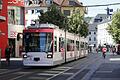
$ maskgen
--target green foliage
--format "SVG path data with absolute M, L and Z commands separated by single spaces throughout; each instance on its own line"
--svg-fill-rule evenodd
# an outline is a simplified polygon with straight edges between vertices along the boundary
M 52 5 L 51 5 L 48 11 L 40 15 L 42 16 L 39 16 L 39 22 L 42 23 L 51 23 L 56 25 L 60 27 L 58 28 L 64 28 L 66 24 L 64 23 L 68 20 L 67 19 L 61 12 L 57 7 L 58 6 Z
M 79 12 L 81 11 L 78 11 L 74 13 L 69 19 L 69 27 L 68 31 L 73 33 L 78 34 L 82 37 L 87 37 L 88 33 L 88 24 L 84 21 L 83 16 L 81 16 Z
M 112 22 L 113 23 L 109 24 L 108 28 L 108 32 L 112 35 L 113 38 L 116 43 L 120 43 L 120 10 L 119 12 L 115 13 L 112 18 Z
M 79 29 L 79 33 L 81 36 L 82 37 L 87 37 L 88 35 L 88 25 L 89 27 L 88 22 L 87 24 L 84 20 L 83 25 L 82 23 Z

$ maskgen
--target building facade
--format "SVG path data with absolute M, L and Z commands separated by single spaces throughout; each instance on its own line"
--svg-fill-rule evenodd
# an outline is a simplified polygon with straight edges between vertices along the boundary
M 11 46 L 12 48 L 11 58 L 12 57 L 20 57 L 21 55 L 20 48 L 22 45 L 22 32 L 24 28 L 24 0 L 2 0 L 2 5 L 3 3 L 2 7 L 0 16 L 1 15 L 4 15 L 5 19 L 5 21 L 4 22 L 0 22 L 0 27 L 1 25 L 0 29 L 1 27 L 1 32 L 4 32 L 4 35 L 0 36 L 0 44 L 1 44 L 3 45 L 0 45 L 1 51 L 1 56 L 4 57 L 5 57 L 5 49 L 7 45 Z M 21 36 L 20 40 L 17 40 L 17 35 L 20 34 L 21 34 Z
M 21 57 L 21 51 L 20 50 L 22 49 L 20 49 L 22 46 L 22 35 L 24 27 L 24 0 L 8 0 L 8 43 L 13 49 L 11 55 L 11 57 Z M 17 36 L 20 36 L 20 38 L 18 41 Z M 18 35 L 19 34 L 21 35 Z
M 109 20 L 111 20 L 111 16 L 110 16 L 106 14 L 99 14 L 97 15 L 93 18 L 91 20 L 89 24 L 89 34 L 87 38 L 88 38 L 89 47 L 91 52 L 95 52 L 98 46 L 98 36 L 101 34 L 98 34 L 99 29 L 100 29 L 98 25 L 102 23 L 103 22 L 104 23 Z
M 97 25 L 98 29 L 97 30 L 97 39 L 98 43 L 97 41 L 97 46 L 103 46 L 104 44 L 112 46 L 112 45 L 116 45 L 115 44 L 114 40 L 113 40 L 111 35 L 109 34 L 107 30 L 108 24 L 112 23 L 111 22 L 110 20 L 103 22 Z
M 87 8 L 85 7 L 83 7 L 83 3 L 78 1 L 79 0 L 53 0 L 56 5 L 57 3 L 58 7 L 59 5 L 63 14 L 69 17 L 70 16 L 75 12 L 78 12 L 79 10 L 80 15 L 85 16 L 83 15 L 87 13 Z
M 8 27 L 6 26 L 8 26 L 7 22 L 8 24 L 7 15 L 8 17 L 7 12 L 7 7 L 8 5 L 7 0 L 0 0 L 0 57 L 4 57 L 5 56 L 4 52 L 5 54 L 5 48 L 7 44 L 8 34 Z
M 69 17 L 70 16 L 76 11 L 76 13 L 78 9 L 79 10 L 81 15 L 85 16 L 84 15 L 87 11 L 85 6 L 84 8 L 82 3 L 81 3 L 77 0 L 25 0 L 25 20 L 26 24 L 25 22 L 25 27 L 31 26 L 31 25 L 36 23 L 34 21 L 39 18 L 37 17 L 41 15 L 40 13 L 42 12 L 43 13 L 47 11 L 49 6 L 52 4 L 54 4 L 58 6 L 59 7 L 60 7 L 62 13 L 67 16 Z

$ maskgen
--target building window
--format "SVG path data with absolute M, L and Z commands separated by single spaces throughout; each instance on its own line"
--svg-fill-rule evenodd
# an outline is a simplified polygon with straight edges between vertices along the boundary
M 93 33 L 96 34 L 96 32 Z
M 94 37 L 94 41 L 96 41 L 96 37 Z
M 65 10 L 63 11 L 65 16 L 70 16 L 70 10 Z
M 91 37 L 89 37 L 89 41 L 91 41 Z
M 69 1 L 69 5 L 75 5 L 75 2 L 73 1 Z
M 45 11 L 41 10 L 36 10 L 36 13 L 43 13 Z
M 21 9 L 23 8 L 11 6 L 8 6 L 8 22 L 9 24 L 13 24 L 18 25 L 23 24 L 23 15 L 24 11 Z
M 96 44 L 94 44 L 94 47 L 96 47 Z
M 88 33 L 91 34 L 91 32 Z

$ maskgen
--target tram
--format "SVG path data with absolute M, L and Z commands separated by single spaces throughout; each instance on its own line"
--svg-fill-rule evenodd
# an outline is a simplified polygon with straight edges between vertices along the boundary
M 56 26 L 52 24 L 41 24 L 37 27 L 29 27 L 29 28 L 24 30 L 23 33 L 23 65 L 26 66 L 53 66 L 67 62 L 73 60 L 78 59 L 82 57 L 84 57 L 88 55 L 87 40 L 86 38 L 80 37 L 77 35 L 67 32 L 65 34 L 65 31 L 60 29 Z

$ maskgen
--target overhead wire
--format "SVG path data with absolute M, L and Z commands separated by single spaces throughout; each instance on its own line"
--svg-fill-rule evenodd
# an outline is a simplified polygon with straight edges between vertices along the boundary
M 87 5 L 82 7 L 95 7 L 106 6 L 116 5 L 120 5 L 120 3 L 110 3 L 112 4 L 108 4 L 96 5 Z

